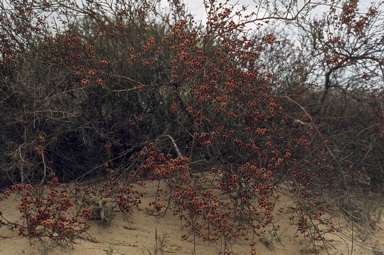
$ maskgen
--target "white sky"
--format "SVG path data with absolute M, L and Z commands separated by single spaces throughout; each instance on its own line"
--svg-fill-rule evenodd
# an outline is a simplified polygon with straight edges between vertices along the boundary
M 185 3 L 187 10 L 193 14 L 197 22 L 201 20 L 204 21 L 206 17 L 206 12 L 204 7 L 203 0 L 183 0 L 181 1 Z M 231 0 L 230 3 L 233 4 L 237 2 L 238 6 L 247 5 L 251 6 L 255 5 L 253 1 L 254 0 L 236 0 L 238 1 Z M 161 0 L 161 6 L 164 7 L 168 6 L 168 0 Z
M 203 4 L 203 0 L 180 0 L 184 2 L 187 7 L 187 10 L 192 13 L 197 21 L 201 20 L 205 22 L 206 12 Z M 254 10 L 257 0 L 256 1 L 252 0 L 230 0 L 230 4 L 235 4 L 236 2 L 238 6 L 242 6 L 243 5 L 247 6 L 250 11 Z M 377 3 L 382 1 L 380 0 L 360 0 L 359 6 L 360 5 L 363 9 L 367 8 L 370 4 L 372 2 Z M 320 15 L 328 8 L 322 7 L 321 7 L 317 9 L 316 14 Z M 165 9 L 168 5 L 168 0 L 161 0 L 161 7 Z M 298 0 L 299 3 L 303 3 L 304 0 Z M 288 2 L 292 0 L 286 0 Z M 322 1 L 317 1 L 320 2 Z

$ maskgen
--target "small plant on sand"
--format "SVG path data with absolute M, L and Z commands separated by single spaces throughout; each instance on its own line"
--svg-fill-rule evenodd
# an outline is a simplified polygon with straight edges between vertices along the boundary
M 168 241 L 169 241 L 169 236 L 167 233 L 163 233 L 159 235 L 156 227 L 155 232 L 155 240 L 154 255 L 159 255 L 159 254 L 163 255 L 164 254 L 164 250 L 166 246 Z
M 123 214 L 125 218 L 131 213 L 133 207 L 138 207 L 141 202 L 142 195 L 128 182 L 118 180 L 114 175 L 114 171 L 106 166 L 107 176 L 106 181 L 99 184 L 87 186 L 82 189 L 78 188 L 76 194 L 81 194 L 77 196 L 77 202 L 79 205 L 81 213 L 82 216 L 92 220 L 99 220 L 102 225 L 108 226 L 115 216 L 117 211 Z
M 38 237 L 41 241 L 43 237 L 47 237 L 55 242 L 59 244 L 69 244 L 77 238 L 89 228 L 85 220 L 75 216 L 71 216 L 70 212 L 74 205 L 66 189 L 58 189 L 58 178 L 53 174 L 50 175 L 51 180 L 49 181 L 47 186 L 26 184 L 27 185 L 18 184 L 12 186 L 12 190 L 20 192 L 21 202 L 18 208 L 21 214 L 23 221 L 21 224 L 17 224 L 19 232 L 19 235 L 29 239 Z

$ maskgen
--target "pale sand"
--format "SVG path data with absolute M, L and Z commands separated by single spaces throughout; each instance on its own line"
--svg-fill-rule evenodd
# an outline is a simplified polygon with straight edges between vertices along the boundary
M 146 193 L 142 200 L 141 210 L 134 210 L 133 214 L 129 216 L 128 221 L 124 221 L 122 216 L 118 213 L 109 227 L 100 226 L 96 221 L 90 221 L 91 226 L 88 232 L 94 240 L 78 239 L 72 247 L 57 247 L 48 244 L 48 254 L 99 255 L 111 254 L 140 255 L 156 254 L 154 250 L 155 244 L 155 234 L 157 230 L 158 239 L 165 240 L 161 250 L 159 241 L 157 254 L 191 255 L 194 249 L 192 241 L 182 241 L 181 236 L 188 233 L 187 229 L 181 230 L 182 225 L 178 218 L 169 213 L 163 218 L 156 219 L 155 217 L 148 216 L 144 208 L 153 198 L 155 191 L 155 184 L 148 182 L 145 188 Z M 259 241 L 257 245 L 257 254 L 266 255 L 279 255 L 314 254 L 310 250 L 309 242 L 301 236 L 295 238 L 296 227 L 290 224 L 288 219 L 295 205 L 292 198 L 288 194 L 283 194 L 276 204 L 275 215 L 276 222 L 281 226 L 279 232 L 281 243 L 274 240 L 270 243 Z M 340 255 L 347 255 L 351 254 L 362 255 L 372 254 L 377 255 L 384 254 L 384 222 L 382 219 L 375 231 L 366 231 L 367 235 L 356 235 L 353 247 L 350 240 L 351 232 L 348 227 L 342 227 L 342 233 L 328 235 L 335 241 L 331 244 L 335 247 L 328 250 L 329 254 Z M 19 255 L 24 254 L 31 255 L 43 254 L 43 246 L 36 240 L 32 240 L 32 244 L 25 238 L 20 237 L 17 230 L 11 230 L 4 226 L 0 230 L 0 255 Z M 13 195 L 7 199 L 0 200 L 0 209 L 6 218 L 12 221 L 19 220 L 20 215 L 17 210 L 18 202 L 17 197 Z M 220 254 L 220 244 L 209 244 L 197 239 L 196 254 L 209 255 Z M 249 243 L 245 240 L 238 240 L 232 245 L 233 254 L 243 255 L 250 254 Z M 334 221 L 340 224 L 345 224 L 343 219 L 337 220 L 336 215 Z M 318 254 L 328 254 L 326 250 L 319 249 Z

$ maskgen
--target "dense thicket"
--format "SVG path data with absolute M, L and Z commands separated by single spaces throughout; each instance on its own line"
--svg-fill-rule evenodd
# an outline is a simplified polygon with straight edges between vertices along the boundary
M 269 212 L 273 210 L 272 195 L 278 182 L 289 180 L 301 196 L 338 191 L 340 195 L 354 186 L 383 192 L 384 139 L 383 82 L 382 16 L 379 6 L 373 6 L 361 14 L 352 0 L 334 4 L 330 13 L 322 18 L 309 20 L 306 7 L 296 13 L 307 19 L 298 19 L 288 10 L 268 8 L 263 18 L 254 14 L 249 16 L 213 1 L 206 3 L 208 22 L 202 26 L 198 25 L 179 3 L 173 2 L 170 15 L 160 15 L 152 2 L 106 4 L 89 2 L 85 5 L 48 1 L 40 6 L 10 0 L 11 9 L 3 5 L 0 32 L 2 58 L 0 69 L 1 180 L 2 188 L 12 183 L 41 181 L 50 173 L 55 173 L 62 182 L 104 176 L 104 164 L 114 168 L 116 174 L 131 181 L 168 179 L 173 177 L 198 189 L 199 181 L 192 181 L 192 175 L 209 172 L 218 176 L 221 189 L 232 199 L 235 208 L 241 205 L 243 216 L 264 214 L 263 225 L 273 222 Z M 291 39 L 273 23 L 274 29 L 265 21 L 281 19 L 292 22 L 299 36 Z M 53 10 L 61 23 L 53 26 L 52 18 L 43 18 L 46 13 Z M 252 207 L 248 201 L 258 197 L 259 207 Z M 248 31 L 246 24 L 257 23 L 254 31 Z

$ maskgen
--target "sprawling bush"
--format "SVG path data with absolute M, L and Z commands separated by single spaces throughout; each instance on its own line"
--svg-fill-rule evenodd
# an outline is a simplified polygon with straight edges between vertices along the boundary
M 256 12 L 246 15 L 246 9 L 213 1 L 205 2 L 208 16 L 204 26 L 198 24 L 178 0 L 171 3 L 171 12 L 166 15 L 157 13 L 155 1 L 125 2 L 112 5 L 91 2 L 84 4 L 68 1 L 48 1 L 40 5 L 9 1 L 10 9 L 3 5 L 1 30 L 2 52 L 0 86 L 2 97 L 0 102 L 3 145 L 1 149 L 2 183 L 46 182 L 47 175 L 54 174 L 62 182 L 105 176 L 104 165 L 114 168 L 112 179 L 120 177 L 130 183 L 147 180 L 165 183 L 169 189 L 161 190 L 151 205 L 151 214 L 160 215 L 171 209 L 190 228 L 192 235 L 211 241 L 222 239 L 227 242 L 250 231 L 258 236 L 261 228 L 271 227 L 276 230 L 273 214 L 275 200 L 279 197 L 275 189 L 283 183 L 297 195 L 298 205 L 296 223 L 299 231 L 317 241 L 324 241 L 324 232 L 319 229 L 317 220 L 331 204 L 319 200 L 328 193 L 344 206 L 352 188 L 369 186 L 377 190 L 382 189 L 383 143 L 382 74 L 382 38 L 369 43 L 371 37 L 362 30 L 380 29 L 374 21 L 382 17 L 378 6 L 371 6 L 366 13 L 360 15 L 353 1 L 339 4 L 331 1 L 331 13 L 322 20 L 302 21 L 314 5 L 307 4 L 293 13 L 291 8 L 274 2 L 262 4 L 264 17 Z M 278 30 L 278 20 L 291 21 L 302 34 L 298 42 Z M 226 202 L 220 201 L 217 190 L 223 193 Z M 323 222 L 329 224 L 328 232 L 334 231 L 333 222 Z M 48 12 L 57 23 L 53 27 L 52 18 L 45 18 Z M 369 86 L 368 79 L 376 81 L 377 85 Z M 250 23 L 256 27 L 253 31 L 248 31 Z M 343 8 L 340 14 L 336 10 L 338 6 Z M 363 61 L 373 61 L 371 66 Z M 360 51 L 354 48 L 358 42 Z

